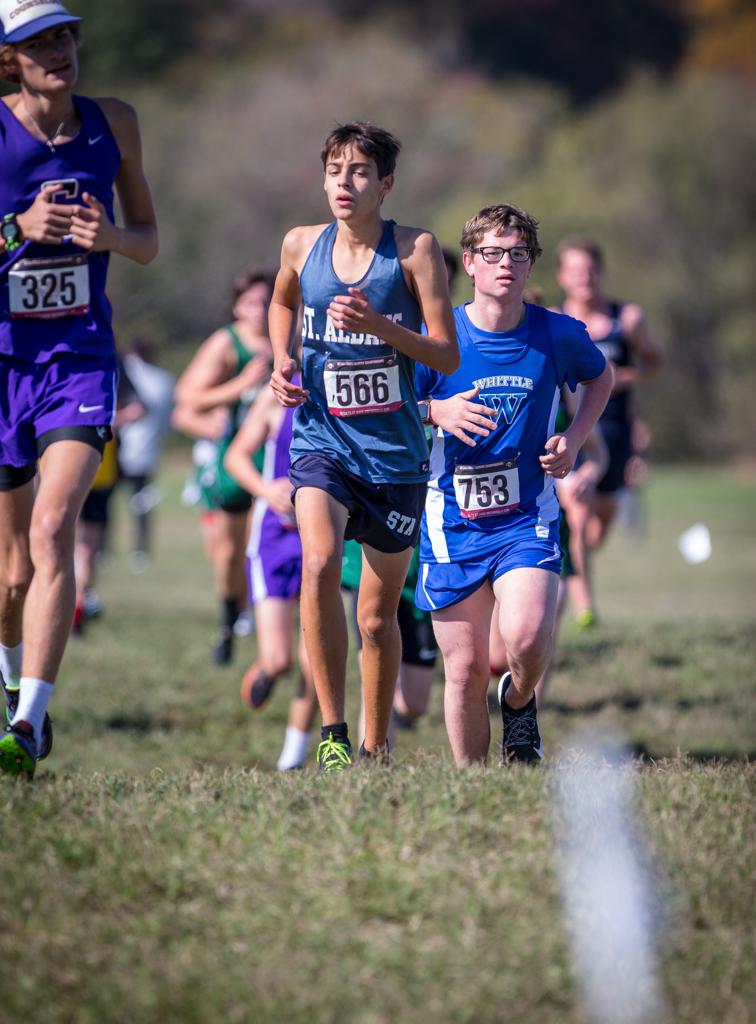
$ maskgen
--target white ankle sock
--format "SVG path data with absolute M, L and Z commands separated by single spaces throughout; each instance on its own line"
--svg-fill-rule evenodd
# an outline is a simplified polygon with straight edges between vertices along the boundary
M 0 671 L 6 688 L 11 689 L 18 689 L 20 681 L 23 649 L 23 642 L 10 648 L 0 643 Z
M 39 742 L 43 723 L 48 704 L 54 689 L 54 685 L 45 681 L 28 677 L 22 677 L 20 681 L 19 703 L 11 724 L 15 724 L 19 721 L 26 721 L 33 727 L 35 739 Z
M 309 742 L 309 734 L 291 726 L 287 726 L 283 748 L 277 763 L 277 770 L 284 771 L 301 767 L 305 760 Z

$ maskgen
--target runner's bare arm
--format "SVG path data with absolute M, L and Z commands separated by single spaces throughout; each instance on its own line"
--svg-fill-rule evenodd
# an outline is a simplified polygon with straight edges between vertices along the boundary
M 253 464 L 252 459 L 272 433 L 273 414 L 281 415 L 281 410 L 271 388 L 265 388 L 248 411 L 243 423 L 229 447 L 224 458 L 224 467 L 244 489 L 254 497 L 263 496 L 266 482 Z
M 197 412 L 185 405 L 176 404 L 171 415 L 171 423 L 174 428 L 187 436 L 199 439 L 219 440 L 224 434 L 228 424 L 228 415 L 226 411 L 220 408 L 207 412 Z
M 118 226 L 111 222 L 99 198 L 87 192 L 82 193 L 82 203 L 74 206 L 70 234 L 77 245 L 89 251 L 112 251 L 144 265 L 156 257 L 158 250 L 158 230 L 151 194 L 143 169 L 141 140 L 136 112 L 130 105 L 113 98 L 97 100 L 107 119 L 121 152 L 121 162 L 115 181 L 124 226 Z
M 609 462 L 609 455 L 608 448 L 598 425 L 594 425 L 589 432 L 582 448 L 583 456 L 583 461 L 580 468 L 584 470 L 583 476 L 592 487 L 599 482 L 607 470 Z
M 643 309 L 635 304 L 629 304 L 622 308 L 621 323 L 624 334 L 631 348 L 636 361 L 634 366 L 615 367 L 615 392 L 634 387 L 638 382 L 656 374 L 662 363 L 662 351 L 658 341 L 650 331 Z
M 207 410 L 221 406 L 228 406 L 240 400 L 251 389 L 259 388 L 269 378 L 270 360 L 268 354 L 260 354 L 253 357 L 240 372 L 221 384 L 198 389 L 191 397 L 192 406 L 198 411 Z
M 175 391 L 175 401 L 177 405 L 185 405 L 197 411 L 208 406 L 202 404 L 201 397 L 211 389 L 229 380 L 234 372 L 236 365 L 229 334 L 226 330 L 221 329 L 216 331 L 205 340 L 196 351 L 189 364 L 178 379 Z
M 270 479 L 263 478 L 252 462 L 253 457 L 267 439 L 276 435 L 286 414 L 277 399 L 271 387 L 266 387 L 250 410 L 240 430 L 232 442 L 224 459 L 224 468 L 254 497 L 263 499 L 274 513 L 288 518 L 294 513 L 291 497 L 292 486 L 287 476 Z
M 409 284 L 419 303 L 428 334 L 420 335 L 383 316 L 372 308 L 366 295 L 358 289 L 350 288 L 347 294 L 336 297 L 329 307 L 328 313 L 336 326 L 348 331 L 372 334 L 413 359 L 447 375 L 453 373 L 459 365 L 459 357 L 454 320 L 448 288 L 448 279 L 439 243 L 430 232 L 409 228 L 396 227 L 398 255 Z
M 587 437 L 582 449 L 582 460 L 579 466 L 569 473 L 560 483 L 558 491 L 560 501 L 564 498 L 569 501 L 586 501 L 593 492 L 606 471 L 609 461 L 608 449 L 598 426 L 594 425 Z
M 303 404 L 309 396 L 305 389 L 292 385 L 291 380 L 298 366 L 290 354 L 291 341 L 296 325 L 301 296 L 299 276 L 307 256 L 323 226 L 296 227 L 288 232 L 283 241 L 281 255 L 281 264 L 277 275 L 269 311 L 269 330 L 274 360 L 274 368 L 271 380 L 271 386 L 278 400 L 282 405 L 291 407 Z
M 545 443 L 546 454 L 539 457 L 541 467 L 547 474 L 558 477 L 566 475 L 573 467 L 578 454 L 589 433 L 598 420 L 605 407 L 612 390 L 614 379 L 614 369 L 611 363 L 607 361 L 601 374 L 591 380 L 581 383 L 578 389 L 577 405 L 571 423 L 563 433 L 553 435 Z

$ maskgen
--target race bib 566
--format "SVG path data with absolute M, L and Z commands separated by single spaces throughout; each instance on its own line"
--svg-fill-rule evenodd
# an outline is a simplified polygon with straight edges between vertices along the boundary
M 336 417 L 346 417 L 371 413 L 388 413 L 399 409 L 403 404 L 400 388 L 398 361 L 396 355 L 370 359 L 345 361 L 327 360 L 324 369 L 324 388 L 329 412 Z

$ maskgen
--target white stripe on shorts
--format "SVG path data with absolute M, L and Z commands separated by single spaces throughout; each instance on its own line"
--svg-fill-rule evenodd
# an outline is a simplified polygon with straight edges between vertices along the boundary
M 427 563 L 422 564 L 421 581 L 422 588 L 428 602 L 434 610 L 437 606 L 428 593 L 426 586 L 427 579 L 430 567 L 431 566 Z
M 445 443 L 443 435 L 439 427 L 433 438 L 433 445 L 430 460 L 430 478 L 425 507 L 426 527 L 434 556 L 439 563 L 448 563 L 450 560 L 447 542 L 443 527 L 444 494 L 439 485 L 439 479 L 445 468 Z

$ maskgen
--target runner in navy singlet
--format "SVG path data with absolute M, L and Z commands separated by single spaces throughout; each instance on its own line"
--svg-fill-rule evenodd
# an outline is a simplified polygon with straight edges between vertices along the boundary
M 75 600 L 73 557 L 75 520 L 96 473 L 113 415 L 117 376 L 115 349 L 105 288 L 109 254 L 114 252 L 146 265 L 157 253 L 157 229 L 149 189 L 143 173 L 138 122 L 133 108 L 116 99 L 92 100 L 72 93 L 78 76 L 77 19 L 58 2 L 28 3 L 0 0 L 0 77 L 17 85 L 18 91 L 0 100 L 0 671 L 10 722 L 0 742 L 0 771 L 33 775 L 37 759 L 49 752 L 51 737 L 47 708 L 71 626 Z M 118 195 L 124 226 L 116 226 L 113 214 L 114 188 Z M 39 463 L 40 479 L 35 499 L 34 479 Z
M 339 126 L 330 134 L 323 149 L 324 187 L 334 220 L 329 224 L 295 228 L 286 236 L 270 314 L 270 331 L 276 360 L 271 384 L 282 404 L 297 407 L 291 453 L 297 517 L 303 544 L 302 622 L 323 720 L 318 762 L 324 771 L 340 770 L 353 761 L 344 712 L 347 630 L 340 590 L 342 548 L 345 536 L 363 543 L 363 565 L 359 601 L 359 623 L 363 641 L 362 671 L 366 713 L 365 754 L 384 756 L 400 652 L 397 607 L 418 531 L 428 473 L 427 446 L 414 395 L 414 361 L 451 373 L 458 357 L 445 268 L 439 244 L 431 233 L 382 219 L 380 207 L 393 185 L 398 143 L 388 132 L 367 123 Z M 288 353 L 299 302 L 303 303 L 303 386 L 291 383 L 297 365 Z
M 606 297 L 603 284 L 604 259 L 602 251 L 593 239 L 573 235 L 559 243 L 557 278 L 566 295 L 561 310 L 584 323 L 592 340 L 615 368 L 615 386 L 598 424 L 608 450 L 609 464 L 605 473 L 592 492 L 571 500 L 567 493 L 564 505 L 572 533 L 571 543 L 575 572 L 568 585 L 576 613 L 576 622 L 585 628 L 596 623 L 590 566 L 590 553 L 604 543 L 617 511 L 622 490 L 626 484 L 626 469 L 633 453 L 634 391 L 661 366 L 661 351 L 647 325 L 643 309 L 635 304 L 613 302 Z

